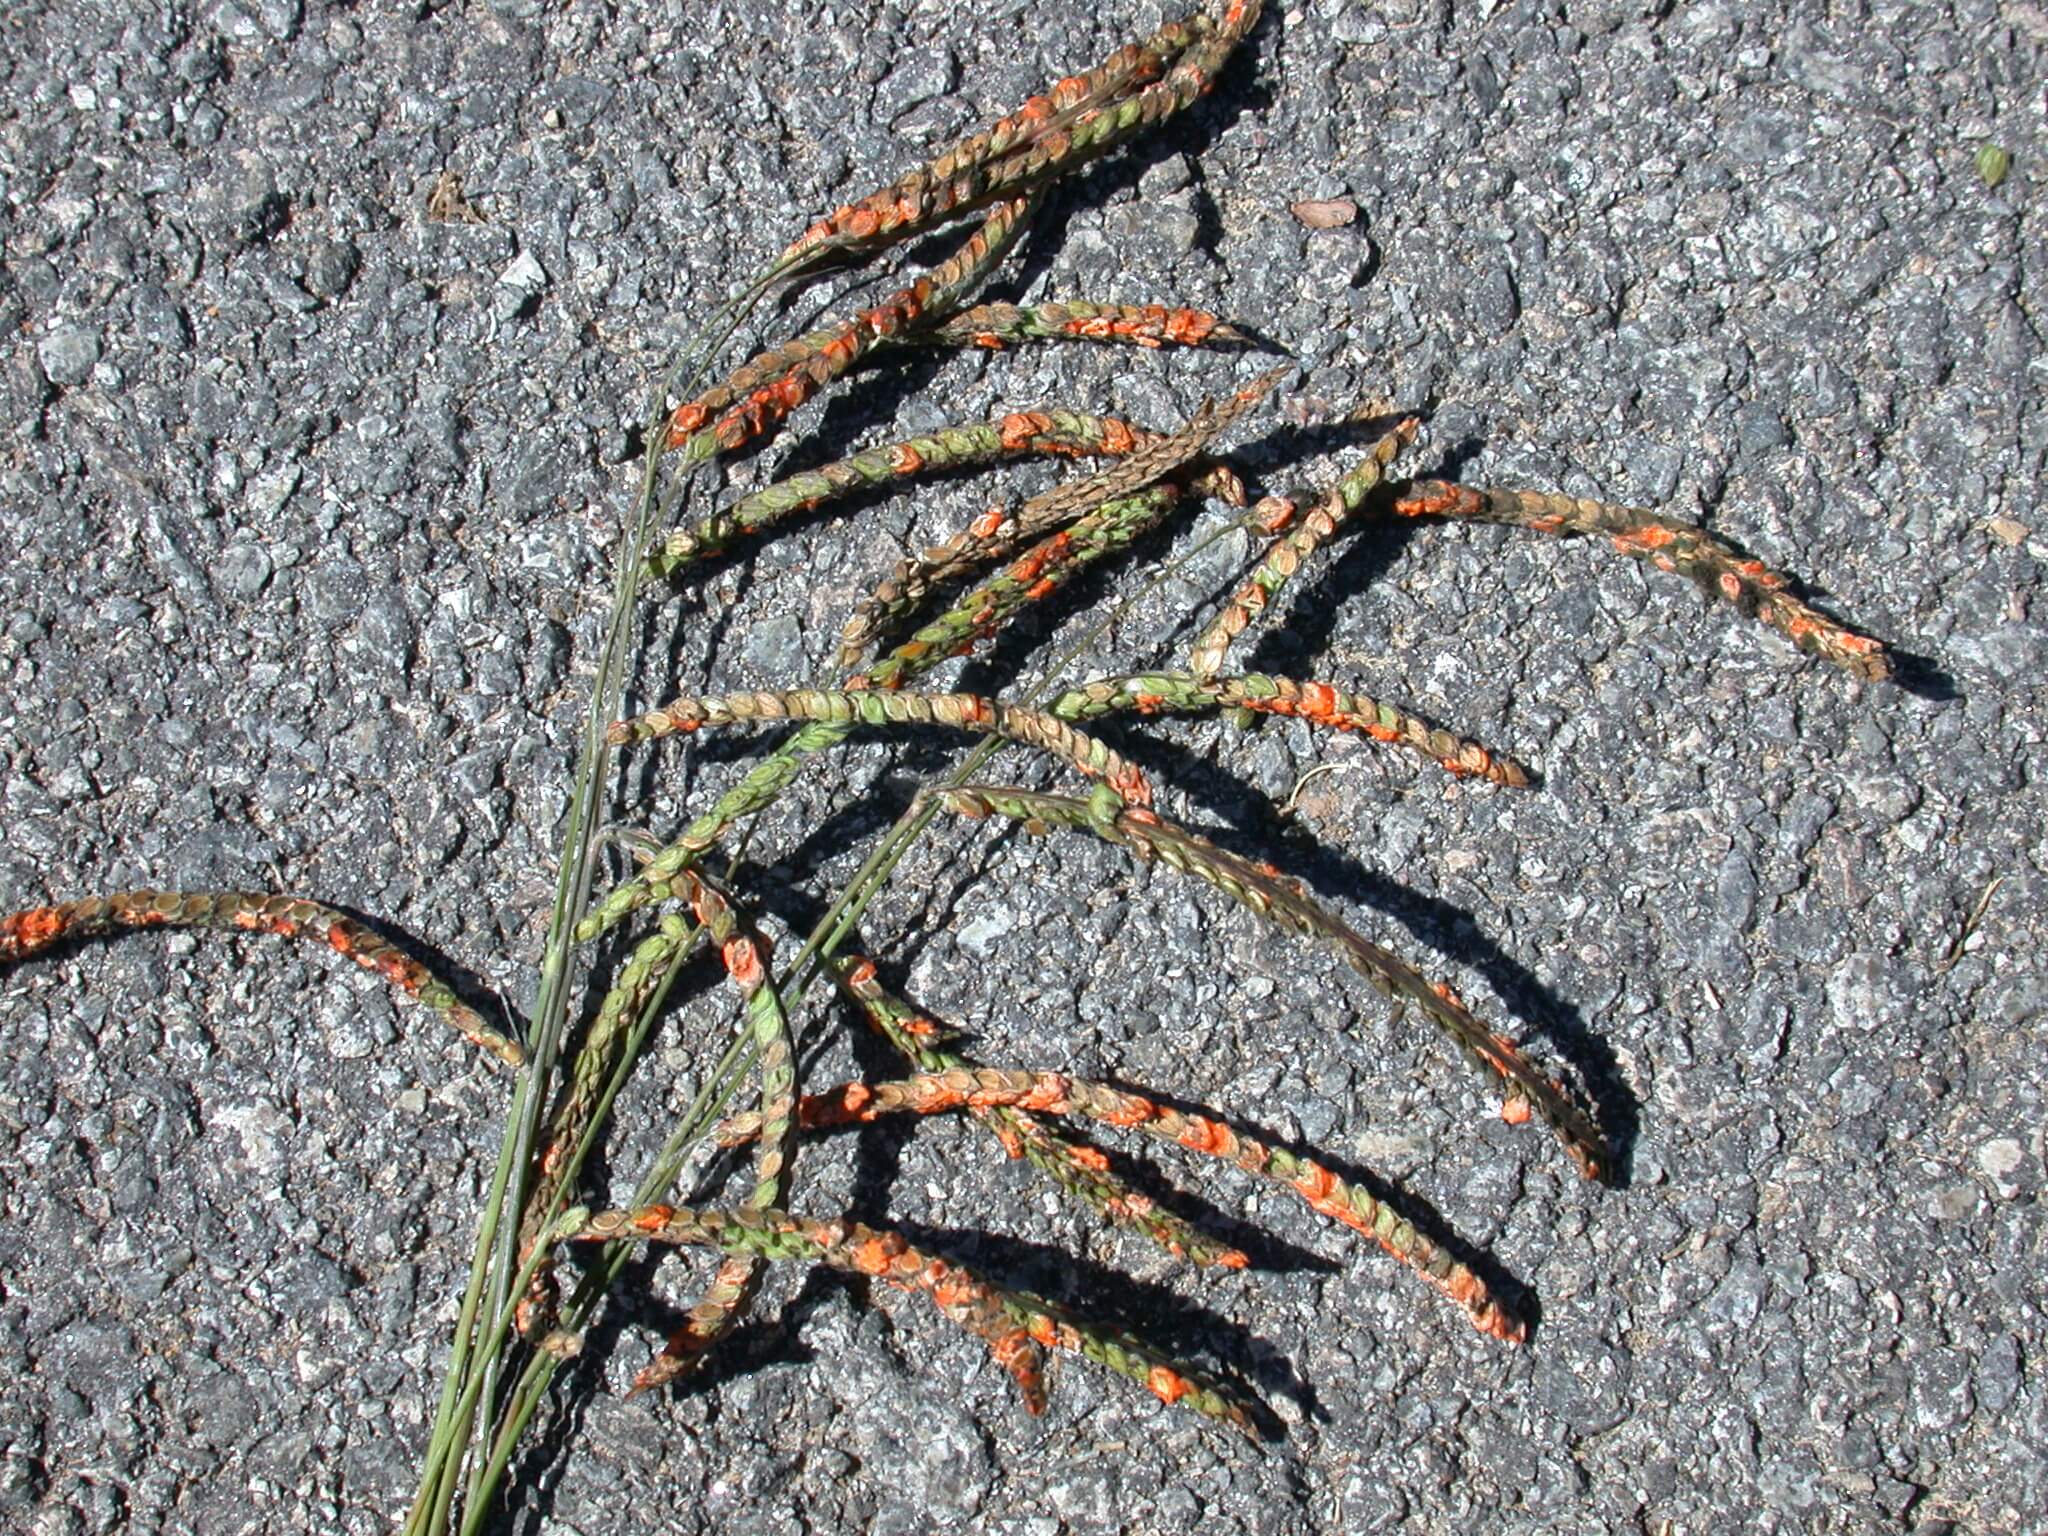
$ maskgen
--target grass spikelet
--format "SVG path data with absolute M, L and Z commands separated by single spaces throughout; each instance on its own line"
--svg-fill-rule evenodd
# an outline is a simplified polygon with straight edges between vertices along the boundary
M 1110 786 L 1127 804 L 1150 805 L 1153 794 L 1144 773 L 1103 743 L 1042 712 L 971 694 L 927 694 L 908 692 L 796 690 L 736 694 L 713 698 L 683 697 L 641 717 L 616 723 L 609 734 L 615 744 L 638 742 L 702 728 L 801 720 L 865 726 L 927 726 L 995 736 L 1035 748 Z
M 1123 344 L 1145 348 L 1253 345 L 1253 336 L 1207 312 L 1184 307 L 1111 305 L 1079 301 L 1028 306 L 995 302 L 971 307 L 942 322 L 906 334 L 901 342 L 977 347 L 992 351 L 1029 342 L 1075 340 Z
M 907 330 L 922 318 L 943 318 L 961 305 L 998 264 L 1027 225 L 1036 201 L 1035 193 L 1001 201 L 972 236 L 943 264 L 850 319 L 753 358 L 721 385 L 675 408 L 668 423 L 664 446 L 679 452 L 684 467 L 760 442 L 820 388 L 843 375 L 879 343 Z
M 669 534 L 645 566 L 650 577 L 673 578 L 690 564 L 722 556 L 743 539 L 768 533 L 786 518 L 877 486 L 911 486 L 927 476 L 977 468 L 1034 456 L 1112 456 L 1131 452 L 1154 438 L 1116 419 L 1065 411 L 1011 413 L 995 421 L 956 426 L 872 449 L 777 482 L 744 497 L 695 525 Z

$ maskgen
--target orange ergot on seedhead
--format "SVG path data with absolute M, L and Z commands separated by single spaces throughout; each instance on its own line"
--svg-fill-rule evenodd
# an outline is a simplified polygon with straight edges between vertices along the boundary
M 1067 1075 L 959 1067 L 883 1083 L 849 1083 L 802 1099 L 797 1113 L 802 1126 L 812 1129 L 872 1123 L 895 1114 L 931 1115 L 964 1108 L 1014 1107 L 1042 1114 L 1085 1117 L 1100 1124 L 1129 1129 L 1232 1164 L 1290 1190 L 1321 1215 L 1363 1234 L 1460 1305 L 1478 1330 L 1511 1343 L 1525 1338 L 1525 1326 L 1494 1298 L 1479 1277 L 1373 1195 L 1318 1162 L 1235 1131 L 1221 1120 L 1160 1104 L 1139 1094 Z M 716 1132 L 723 1145 L 742 1144 L 758 1134 L 758 1118 L 747 1114 L 727 1119 Z M 1219 1261 L 1232 1268 L 1243 1265 L 1242 1254 Z
M 1824 616 L 1789 592 L 1790 580 L 1700 528 L 1645 509 L 1526 490 L 1476 489 L 1427 480 L 1405 488 L 1391 503 L 1396 515 L 1463 518 L 1500 523 L 1550 534 L 1604 535 L 1617 551 L 1642 559 L 1661 570 L 1688 576 L 1710 595 L 1727 602 L 1785 634 L 1800 649 L 1824 659 L 1865 680 L 1878 681 L 1892 676 L 1892 662 L 1883 644 Z
M 522 1046 L 487 1023 L 432 972 L 356 920 L 323 904 L 300 898 L 233 891 L 172 892 L 137 890 L 53 906 L 32 908 L 0 918 L 0 964 L 31 958 L 59 941 L 137 928 L 194 927 L 312 937 L 432 1010 L 465 1039 L 507 1065 L 518 1066 L 526 1060 Z
M 762 1128 L 754 1163 L 755 1182 L 744 1209 L 763 1212 L 784 1203 L 796 1137 L 797 1086 L 793 1043 L 779 995 L 767 972 L 768 944 L 738 913 L 729 894 L 718 884 L 691 870 L 686 877 L 685 893 L 695 919 L 717 948 L 729 979 L 742 998 L 761 1081 L 759 1119 Z M 732 1254 L 719 1268 L 705 1292 L 666 1341 L 661 1352 L 637 1374 L 630 1390 L 636 1394 L 663 1386 L 690 1370 L 744 1315 L 760 1285 L 763 1264 L 757 1255 Z
M 1405 748 L 1428 758 L 1455 776 L 1473 776 L 1511 787 L 1526 787 L 1530 778 L 1521 765 L 1474 742 L 1447 732 L 1392 704 L 1325 685 L 1262 674 L 1199 677 L 1191 673 L 1163 672 L 1095 679 L 1069 689 L 1054 700 L 1048 711 L 1062 719 L 1093 720 L 1127 710 L 1142 714 L 1176 713 L 1199 714 L 1238 709 L 1302 719 L 1318 726 L 1360 733 L 1375 741 Z
M 737 450 L 763 438 L 820 387 L 840 377 L 877 344 L 906 330 L 927 314 L 949 314 L 992 270 L 1027 224 L 1036 195 L 1014 196 L 996 206 L 981 226 L 946 262 L 846 321 L 756 356 L 717 386 L 676 407 L 670 415 L 663 447 L 681 452 L 685 464 Z
M 1119 48 L 1094 70 L 1064 79 L 987 128 L 948 147 L 921 168 L 812 224 L 777 260 L 777 271 L 799 274 L 833 260 L 860 259 L 965 214 L 991 197 L 989 170 L 1084 110 L 1117 101 L 1155 80 L 1190 47 L 1214 36 L 1214 23 L 1200 14 L 1168 23 L 1144 41 Z
M 1026 306 L 1001 303 L 980 304 L 898 338 L 908 344 L 974 346 L 995 350 L 1026 343 L 1076 340 L 1134 346 L 1154 351 L 1165 346 L 1199 347 L 1219 345 L 1242 346 L 1251 343 L 1250 335 L 1203 310 L 1159 305 L 1133 306 L 1073 301 Z
M 1363 460 L 1296 519 L 1293 500 L 1271 507 L 1261 520 L 1276 529 L 1273 541 L 1251 576 L 1197 639 L 1190 654 L 1189 670 L 1198 677 L 1214 675 L 1219 669 L 1228 646 L 1270 602 L 1283 585 L 1322 544 L 1329 540 L 1383 479 L 1385 469 L 1401 449 L 1412 442 L 1420 423 L 1411 417 L 1376 441 Z
M 1079 1319 L 1038 1297 L 996 1285 L 965 1267 L 922 1252 L 898 1232 L 848 1220 L 815 1221 L 776 1208 L 718 1212 L 656 1206 L 646 1211 L 607 1211 L 592 1216 L 571 1240 L 601 1242 L 636 1239 L 713 1248 L 740 1262 L 791 1260 L 814 1262 L 883 1281 L 889 1287 L 926 1294 L 950 1319 L 987 1342 L 997 1363 L 1013 1377 L 1033 1413 L 1044 1405 L 1036 1347 L 1074 1351 L 1144 1384 L 1161 1368 L 1188 1383 L 1183 1399 L 1199 1411 L 1251 1434 L 1252 1424 L 1243 1404 L 1222 1388 L 1203 1379 L 1191 1365 L 1169 1358 L 1130 1334 Z
M 1061 410 L 983 423 L 961 424 L 861 452 L 815 469 L 800 472 L 747 495 L 691 527 L 670 532 L 645 566 L 650 577 L 674 577 L 691 565 L 727 553 L 742 540 L 768 532 L 795 514 L 811 511 L 834 500 L 911 479 L 998 464 L 1010 458 L 1044 455 L 1113 455 L 1128 453 L 1149 437 L 1114 419 Z
M 1247 1261 L 1242 1252 L 1214 1240 L 1133 1190 L 1098 1149 L 1079 1142 L 1019 1107 L 970 1102 L 969 1112 L 995 1136 L 1008 1158 L 1027 1160 L 1065 1193 L 1124 1225 L 1135 1228 L 1172 1255 L 1195 1265 L 1243 1268 Z M 944 1073 L 969 1067 L 964 1058 L 940 1045 L 940 1029 L 882 985 L 872 963 L 860 956 L 842 956 L 831 965 L 835 980 L 860 1009 L 867 1022 L 921 1073 Z M 835 1091 L 850 1116 L 873 1101 L 873 1090 L 866 1085 L 848 1085 Z

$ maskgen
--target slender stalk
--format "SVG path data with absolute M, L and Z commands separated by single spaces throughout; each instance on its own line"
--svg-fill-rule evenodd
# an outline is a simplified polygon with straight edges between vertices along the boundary
M 619 712 L 637 587 L 657 492 L 671 398 L 699 380 L 718 350 L 790 263 L 780 260 L 724 304 L 657 386 L 650 406 L 641 485 L 619 551 L 607 632 L 587 710 L 583 743 L 567 803 L 555 893 L 532 1024 L 529 1061 L 513 1100 L 447 1367 L 449 1373 L 408 1529 L 409 1536 L 440 1536 L 447 1531 L 458 1464 L 469 1454 L 476 1404 L 495 1402 L 502 1370 L 502 1334 L 494 1334 L 478 1366 L 475 1333 L 479 1319 L 504 1314 L 518 1260 L 518 1224 L 501 1218 L 504 1201 L 521 1199 L 567 1016 L 570 952 L 577 923 L 587 905 L 594 865 L 599 795 L 611 752 L 602 727 Z M 471 1522 L 488 1502 L 498 1473 L 472 1462 L 466 1516 Z M 473 1371 L 481 1371 L 476 1393 L 468 1391 Z
M 539 1404 L 561 1358 L 544 1350 L 530 1354 L 519 1382 L 508 1397 L 491 1450 L 477 1483 L 481 1491 L 465 1508 L 463 1531 L 476 1531 L 492 1504 L 492 1497 L 512 1451 Z M 681 968 L 671 965 L 662 973 L 651 994 L 647 996 L 592 1113 L 593 1124 L 601 1125 L 635 1066 Z M 600 1285 L 593 1287 L 588 1277 L 565 1311 L 567 1330 L 579 1329 L 617 1271 L 616 1266 Z M 479 1340 L 482 1349 L 494 1351 L 503 1348 L 517 1319 L 517 1308 L 502 1314 Z M 546 1244 L 535 1244 L 534 1253 L 546 1253 Z M 532 1273 L 536 1280 L 541 1272 L 537 1263 Z M 445 1529 L 445 1509 L 442 1524 L 433 1528 Z
M 649 713 L 611 726 L 612 739 L 619 743 L 642 742 L 710 727 L 781 723 L 798 720 L 878 727 L 903 726 L 937 727 L 990 736 L 1037 749 L 1110 786 L 1128 803 L 1150 805 L 1151 787 L 1143 772 L 1102 742 L 1045 713 L 974 694 L 866 690 L 838 691 L 804 689 L 675 699 Z
M 446 1530 L 448 1513 L 466 1445 L 457 1439 L 456 1408 L 462 1394 L 469 1346 L 473 1339 L 489 1260 L 494 1249 L 495 1229 L 503 1214 L 505 1198 L 514 1167 L 512 1140 L 508 1135 L 501 1142 L 500 1153 L 486 1200 L 456 1329 L 455 1342 L 429 1439 L 421 1485 L 404 1527 L 405 1536 Z M 515 1100 L 533 1090 L 531 1077 L 522 1078 L 515 1091 Z

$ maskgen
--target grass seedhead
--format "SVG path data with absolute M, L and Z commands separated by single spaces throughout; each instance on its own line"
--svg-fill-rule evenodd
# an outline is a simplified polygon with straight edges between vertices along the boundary
M 1258 0 L 1235 0 L 1162 26 L 883 187 L 820 218 L 721 309 L 654 393 L 639 494 L 619 550 L 614 599 L 572 792 L 539 1000 L 526 1042 L 495 1029 L 431 971 L 355 919 L 312 900 L 236 892 L 135 892 L 30 908 L 0 919 L 0 965 L 27 961 L 65 941 L 129 929 L 195 927 L 307 937 L 373 971 L 497 1061 L 520 1068 L 409 1536 L 481 1529 L 524 1434 L 638 1244 L 705 1249 L 719 1267 L 633 1391 L 672 1383 L 714 1350 L 754 1300 L 769 1263 L 822 1265 L 923 1297 L 984 1344 L 1034 1414 L 1047 1408 L 1049 1354 L 1079 1354 L 1172 1403 L 1252 1434 L 1252 1408 L 1242 1393 L 1119 1326 L 1091 1321 L 918 1246 L 888 1227 L 805 1213 L 794 1157 L 805 1139 L 891 1117 L 963 1112 L 1071 1199 L 1200 1269 L 1244 1269 L 1248 1256 L 1145 1196 L 1074 1123 L 1172 1145 L 1272 1184 L 1411 1267 L 1493 1340 L 1521 1343 L 1526 1325 L 1445 1243 L 1309 1151 L 1268 1143 L 1207 1110 L 1064 1072 L 978 1065 L 845 945 L 906 852 L 943 813 L 1088 836 L 1211 887 L 1258 918 L 1317 944 L 1448 1040 L 1498 1095 L 1511 1125 L 1540 1117 L 1588 1179 L 1610 1177 L 1615 1153 L 1583 1099 L 1511 1037 L 1269 863 L 1229 851 L 1161 814 L 1140 748 L 1115 749 L 1079 726 L 1113 716 L 1265 713 L 1356 734 L 1428 759 L 1448 773 L 1521 790 L 1530 777 L 1516 762 L 1402 708 L 1332 682 L 1224 670 L 1229 648 L 1321 551 L 1364 518 L 1472 519 L 1559 535 L 1589 535 L 1703 588 L 1864 682 L 1891 675 L 1885 648 L 1798 599 L 1788 579 L 1699 528 L 1655 512 L 1552 494 L 1387 479 L 1420 423 L 1402 418 L 1325 491 L 1264 496 L 1239 524 L 1267 540 L 1243 582 L 1199 631 L 1184 668 L 1131 668 L 1073 683 L 1072 653 L 1043 669 L 1058 685 L 1014 698 L 929 685 L 934 674 L 1209 496 L 1241 509 L 1249 497 L 1216 445 L 1271 397 L 1288 370 L 1269 370 L 1160 431 L 1074 409 L 1016 410 L 874 445 L 765 485 L 656 539 L 656 516 L 686 506 L 699 465 L 766 445 L 811 398 L 926 347 L 1007 347 L 1055 341 L 1188 350 L 1174 366 L 1218 365 L 1211 350 L 1253 340 L 1208 312 L 1169 304 L 976 301 L 1057 181 L 1175 118 L 1208 91 L 1259 20 Z M 918 494 L 931 478 L 1047 456 L 1102 462 L 1016 507 L 998 506 L 890 570 L 845 623 L 840 679 L 786 678 L 761 691 L 689 696 L 620 719 L 636 640 L 642 577 L 687 586 L 704 564 L 856 492 Z M 763 934 L 766 898 L 737 853 L 723 878 L 710 865 L 804 768 L 864 729 L 981 737 L 883 836 L 794 957 L 779 962 Z M 701 1051 L 694 1099 L 622 1208 L 589 1213 L 582 1177 L 621 1089 L 668 1018 L 676 979 L 701 942 L 719 956 L 728 984 L 676 1023 Z M 620 805 L 613 831 L 644 856 L 616 887 L 595 895 L 612 751 L 674 734 L 742 727 L 794 727 L 731 787 L 662 839 Z M 719 350 L 773 288 L 880 261 L 895 246 L 978 219 L 947 259 L 846 318 L 762 350 L 708 386 Z M 833 980 L 907 1071 L 803 1095 L 796 1048 L 818 977 Z M 751 1183 L 732 1206 L 700 1209 L 669 1204 L 691 1149 L 712 1136 L 754 1148 Z M 1081 796 L 982 781 L 994 751 L 1012 746 L 1049 773 L 1082 775 Z M 577 1011 L 583 945 L 615 933 L 629 945 L 596 1007 Z M 552 1261 L 563 1240 L 607 1249 L 564 1297 Z M 752 1108 L 731 1108 L 751 1078 Z

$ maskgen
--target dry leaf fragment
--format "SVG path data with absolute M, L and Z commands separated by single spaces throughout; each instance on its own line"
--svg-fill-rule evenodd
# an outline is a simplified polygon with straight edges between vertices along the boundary
M 1347 199 L 1328 200 L 1301 200 L 1290 205 L 1290 210 L 1299 222 L 1312 229 L 1331 229 L 1347 226 L 1354 222 L 1358 214 L 1357 204 Z
M 448 223 L 485 223 L 484 215 L 464 197 L 461 174 L 445 169 L 440 174 L 429 193 L 426 206 L 426 215 L 429 221 Z

